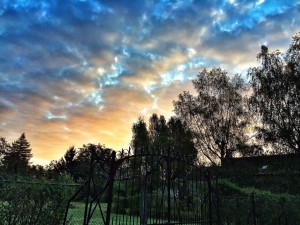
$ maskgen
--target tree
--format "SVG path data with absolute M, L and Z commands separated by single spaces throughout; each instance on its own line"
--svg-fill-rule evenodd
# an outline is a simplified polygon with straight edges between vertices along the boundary
M 151 148 L 158 153 L 166 153 L 166 152 L 169 147 L 169 140 L 168 128 L 167 126 L 165 117 L 162 115 L 161 114 L 158 118 L 158 115 L 154 113 L 149 119 L 149 134 L 150 138 Z
M 77 178 L 76 168 L 78 163 L 77 162 L 76 158 L 77 154 L 76 149 L 74 146 L 71 146 L 66 152 L 62 158 L 58 160 L 52 160 L 48 167 L 49 170 L 59 174 L 67 173 L 74 179 L 72 180 L 77 180 L 78 176 Z
M 6 166 L 7 170 L 11 172 L 13 171 L 16 173 L 20 171 L 24 172 L 25 171 L 29 168 L 30 164 L 30 162 L 29 162 L 32 157 L 30 145 L 26 138 L 25 133 L 23 133 L 17 140 L 12 143 L 11 148 L 7 150 L 3 159 L 4 163 Z
M 0 137 L 0 166 L 4 165 L 3 164 L 3 159 L 5 155 L 5 153 L 9 151 L 11 147 L 9 143 L 8 143 L 4 137 Z
M 176 117 L 171 117 L 168 122 L 167 124 L 168 128 L 169 140 L 169 144 L 173 154 L 178 155 L 189 162 L 193 162 L 198 159 L 197 158 L 197 149 L 196 149 L 193 141 L 192 134 L 190 130 L 186 129 L 180 120 Z
M 149 119 L 149 124 L 148 129 L 146 124 L 142 118 L 139 118 L 137 122 L 133 124 L 132 128 L 133 138 L 132 136 L 131 146 L 135 153 L 136 154 L 142 154 L 146 153 L 147 148 L 150 153 L 163 154 L 167 154 L 168 149 L 170 148 L 171 154 L 180 156 L 185 158 L 191 162 L 197 160 L 197 151 L 195 148 L 192 138 L 191 132 L 185 128 L 179 119 L 175 117 L 171 117 L 167 123 L 163 115 L 158 116 L 154 112 Z
M 112 149 L 107 148 L 103 145 L 99 144 L 98 145 L 92 144 L 83 145 L 83 146 L 77 150 L 74 146 L 69 147 L 69 148 L 61 159 L 57 160 L 53 160 L 47 167 L 47 174 L 52 178 L 56 175 L 62 175 L 67 173 L 72 177 L 74 181 L 78 181 L 80 179 L 85 180 L 89 177 L 90 170 L 92 151 L 94 151 L 95 155 L 94 161 L 96 171 L 101 167 L 107 166 L 111 160 Z
M 300 154 L 300 70 L 300 34 L 297 34 L 293 39 L 293 41 L 285 55 L 278 50 L 270 53 L 266 46 L 262 46 L 261 51 L 257 56 L 260 61 L 261 59 L 261 65 L 250 69 L 248 74 L 252 77 L 251 85 L 252 83 L 253 94 L 250 99 L 250 107 L 261 116 L 261 120 L 262 126 L 258 129 L 262 137 L 266 142 L 275 145 L 279 145 L 281 149 L 286 149 L 286 152 L 292 152 Z
M 234 153 L 238 151 L 239 146 L 245 146 L 248 139 L 244 132 L 244 130 L 249 123 L 249 119 L 245 99 L 242 94 L 245 89 L 245 82 L 240 76 L 236 75 L 231 79 L 227 76 L 227 72 L 219 68 L 215 68 L 209 71 L 205 69 L 199 73 L 197 77 L 193 82 L 194 87 L 197 92 L 197 96 L 193 96 L 188 92 L 184 92 L 180 94 L 177 101 L 174 101 L 175 112 L 178 117 L 189 129 L 196 147 L 200 153 L 200 156 L 214 164 L 222 163 L 225 158 L 232 157 Z
M 76 148 L 73 146 L 71 146 L 67 151 L 64 156 L 65 168 L 65 169 L 75 180 L 77 179 L 76 174 L 76 163 L 77 165 L 76 156 Z
M 132 129 L 132 139 L 130 145 L 132 149 L 135 154 L 143 154 L 149 146 L 150 142 L 149 135 L 149 133 L 147 129 L 147 126 L 144 120 L 140 117 L 137 122 L 133 124 Z

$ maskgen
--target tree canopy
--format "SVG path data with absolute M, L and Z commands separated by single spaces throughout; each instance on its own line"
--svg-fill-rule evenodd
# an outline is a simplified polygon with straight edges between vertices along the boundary
M 300 154 L 300 71 L 300 34 L 297 34 L 293 39 L 293 41 L 288 50 L 284 55 L 279 51 L 270 52 L 266 46 L 262 46 L 261 51 L 257 56 L 261 63 L 260 67 L 254 67 L 249 70 L 253 92 L 253 94 L 250 99 L 251 108 L 261 116 L 261 120 L 262 126 L 258 128 L 259 131 L 262 137 L 267 143 L 271 143 L 278 146 L 280 150 L 285 149 L 289 152 L 292 152 Z
M 248 114 L 245 99 L 242 94 L 245 89 L 245 82 L 240 76 L 236 75 L 231 78 L 227 77 L 227 72 L 219 68 L 215 68 L 211 70 L 204 69 L 197 77 L 193 82 L 194 87 L 197 92 L 196 97 L 188 92 L 184 92 L 180 94 L 177 101 L 174 101 L 175 112 L 178 117 L 189 129 L 192 135 L 196 148 L 200 151 L 200 155 L 206 160 L 208 159 L 211 163 L 216 164 L 223 161 L 226 157 L 232 157 L 234 153 L 238 151 L 241 146 L 245 147 L 248 139 L 245 133 L 245 129 L 249 122 Z
M 32 157 L 32 155 L 30 145 L 26 138 L 25 133 L 23 133 L 19 138 L 10 145 L 6 145 L 6 150 L 4 154 L 3 161 L 3 163 L 6 167 L 8 171 L 16 173 L 18 170 L 23 171 L 27 170 L 29 168 L 30 162 L 29 162 Z M 8 144 L 4 141 L 2 141 L 2 144 Z
M 167 123 L 163 115 L 152 114 L 149 120 L 149 124 L 148 128 L 144 120 L 141 118 L 135 123 L 133 124 L 132 129 L 133 134 L 132 137 L 131 146 L 133 149 L 135 154 L 144 153 L 148 150 L 149 153 L 153 152 L 161 154 L 167 154 L 168 149 L 170 149 L 172 154 L 181 155 L 179 156 L 184 157 L 191 161 L 195 161 L 197 158 L 197 151 L 192 140 L 192 136 L 189 130 L 186 129 L 179 119 L 175 117 L 171 117 Z

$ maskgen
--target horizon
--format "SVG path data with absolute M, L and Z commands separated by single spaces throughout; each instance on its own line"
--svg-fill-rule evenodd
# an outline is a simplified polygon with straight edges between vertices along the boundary
M 0 6 L 0 62 L 0 137 L 5 137 L 10 142 L 16 140 L 24 132 L 31 145 L 34 164 L 48 165 L 51 160 L 59 160 L 70 146 L 80 147 L 84 144 L 99 143 L 115 150 L 127 149 L 131 139 L 131 126 L 142 115 L 147 123 L 151 114 L 164 115 L 167 120 L 173 113 L 173 101 L 184 91 L 193 91 L 191 80 L 204 68 L 220 67 L 232 75 L 238 73 L 246 76 L 248 68 L 259 65 L 256 57 L 262 45 L 267 45 L 271 52 L 279 49 L 282 53 L 287 50 L 295 34 L 300 31 L 300 1 L 237 1 L 233 0 L 212 2 L 208 0 L 204 1 L 183 0 L 169 1 L 142 1 L 74 0 L 62 3 L 57 0 L 51 1 L 16 0 L 3 2 Z

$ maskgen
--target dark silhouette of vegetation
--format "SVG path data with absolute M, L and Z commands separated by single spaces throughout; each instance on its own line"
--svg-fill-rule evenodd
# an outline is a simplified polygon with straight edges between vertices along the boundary
M 150 144 L 150 140 L 149 133 L 147 129 L 147 126 L 144 120 L 140 117 L 137 122 L 132 125 L 132 138 L 130 146 L 135 154 L 143 154 L 146 150 Z
M 0 137 L 0 165 L 2 168 L 3 164 L 3 159 L 5 155 L 5 154 L 8 150 L 10 147 L 9 143 L 8 143 L 4 137 Z
M 112 149 L 106 147 L 100 144 L 96 145 L 92 144 L 87 144 L 78 149 L 78 150 L 73 146 L 68 149 L 64 155 L 60 160 L 55 160 L 51 161 L 51 162 L 47 168 L 47 174 L 52 178 L 56 176 L 56 174 L 61 174 L 59 175 L 67 174 L 72 177 L 74 181 L 86 180 L 89 174 L 90 163 L 92 151 L 95 151 L 95 155 L 99 158 L 103 160 L 109 160 L 111 155 Z
M 261 117 L 261 121 L 262 125 L 258 129 L 263 140 L 279 147 L 275 151 L 294 152 L 300 154 L 300 69 L 300 33 L 293 38 L 293 41 L 287 52 L 283 54 L 279 51 L 270 52 L 266 46 L 262 46 L 261 51 L 257 57 L 261 61 L 261 65 L 250 69 L 249 74 L 252 80 L 251 82 L 252 86 L 253 94 L 250 99 L 250 104 L 253 110 L 257 112 Z
M 222 163 L 224 159 L 232 156 L 241 149 L 249 149 L 250 146 L 247 145 L 248 138 L 245 133 L 245 129 L 249 123 L 249 114 L 246 105 L 246 99 L 242 96 L 245 89 L 245 82 L 240 76 L 236 75 L 232 78 L 227 77 L 227 72 L 219 68 L 215 68 L 209 71 L 205 69 L 199 73 L 197 77 L 193 82 L 194 87 L 197 92 L 197 96 L 194 96 L 188 92 L 184 92 L 180 94 L 177 101 L 174 101 L 175 113 L 184 124 L 191 132 L 195 145 L 204 159 L 209 161 L 214 164 Z
M 5 147 L 5 150 L 3 159 L 3 163 L 5 167 L 8 172 L 13 173 L 24 172 L 28 170 L 30 165 L 30 162 L 29 162 L 32 157 L 30 145 L 26 138 L 25 133 L 23 133 L 19 138 L 10 145 L 7 144 L 5 140 L 1 140 L 3 147 Z
M 153 114 L 149 119 L 149 123 L 148 130 L 146 124 L 141 117 L 137 122 L 133 124 L 132 129 L 132 136 L 131 147 L 136 154 L 146 153 L 147 149 L 149 154 L 153 152 L 153 151 L 158 154 L 167 154 L 168 149 L 170 149 L 172 155 L 177 155 L 181 157 L 189 159 L 192 162 L 197 160 L 197 151 L 192 140 L 192 135 L 190 131 L 186 129 L 182 123 L 179 119 L 175 117 L 171 117 L 167 123 L 165 117 L 161 115 L 159 118 L 157 114 Z

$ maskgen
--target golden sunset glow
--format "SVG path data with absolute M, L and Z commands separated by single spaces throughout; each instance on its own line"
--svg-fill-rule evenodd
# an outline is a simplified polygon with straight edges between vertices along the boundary
M 193 91 L 191 81 L 202 68 L 222 67 L 231 74 L 238 73 L 246 75 L 248 68 L 257 65 L 256 55 L 260 50 L 261 44 L 267 44 L 270 49 L 287 49 L 292 36 L 300 29 L 299 1 L 253 1 L 246 4 L 235 1 L 187 1 L 183 0 L 169 1 L 103 1 L 43 1 L 5 1 L 0 8 L 0 93 L 0 135 L 11 142 L 24 133 L 31 144 L 34 164 L 47 165 L 50 161 L 61 158 L 69 146 L 78 148 L 87 143 L 100 143 L 116 150 L 128 148 L 131 138 L 131 126 L 141 115 L 147 121 L 152 112 L 169 118 L 173 113 L 173 102 L 182 91 Z

